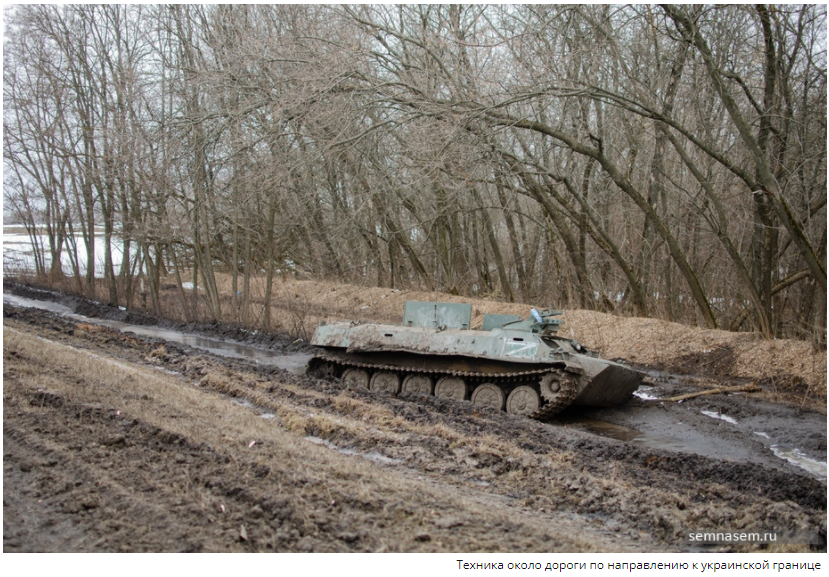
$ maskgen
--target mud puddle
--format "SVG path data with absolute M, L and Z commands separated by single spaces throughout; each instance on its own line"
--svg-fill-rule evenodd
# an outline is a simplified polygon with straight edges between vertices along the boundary
M 583 431 L 606 438 L 647 448 L 673 452 L 700 455 L 733 462 L 758 463 L 785 471 L 797 471 L 815 478 L 825 483 L 827 479 L 825 415 L 803 412 L 789 406 L 772 406 L 765 403 L 752 403 L 751 399 L 727 397 L 671 403 L 654 402 L 656 388 L 649 388 L 642 397 L 645 401 L 638 404 L 635 399 L 627 406 L 607 409 L 575 411 L 565 414 L 550 424 Z
M 637 429 L 579 415 L 565 417 L 562 422 L 566 428 L 574 428 L 604 437 L 624 442 L 630 442 L 640 446 L 655 449 L 717 457 L 722 458 L 722 448 L 716 440 L 707 439 L 697 435 L 688 435 L 674 436 L 651 431 L 642 431 Z
M 200 349 L 219 356 L 250 360 L 266 365 L 274 366 L 295 374 L 303 374 L 307 363 L 312 355 L 305 353 L 297 353 L 281 354 L 274 351 L 240 343 L 233 342 L 151 326 L 140 326 L 113 320 L 87 317 L 76 313 L 68 306 L 55 302 L 29 299 L 4 292 L 2 301 L 15 306 L 42 309 L 86 323 L 95 324 L 145 337 L 155 338 Z

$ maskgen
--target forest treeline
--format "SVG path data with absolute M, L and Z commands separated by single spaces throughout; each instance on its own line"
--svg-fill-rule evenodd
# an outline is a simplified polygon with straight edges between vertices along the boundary
M 4 50 L 4 201 L 6 218 L 25 224 L 36 243 L 37 275 L 114 304 L 132 304 L 139 288 L 159 314 L 161 285 L 192 278 L 199 286 L 207 312 L 215 320 L 245 317 L 254 279 L 269 304 L 276 274 L 294 274 L 399 288 L 415 288 L 664 318 L 693 324 L 826 342 L 826 9 L 824 5 L 630 6 L 578 5 L 197 6 L 27 5 L 7 8 Z M 233 300 L 222 300 L 216 275 L 231 275 Z M 82 267 L 97 260 L 104 262 L 103 280 Z

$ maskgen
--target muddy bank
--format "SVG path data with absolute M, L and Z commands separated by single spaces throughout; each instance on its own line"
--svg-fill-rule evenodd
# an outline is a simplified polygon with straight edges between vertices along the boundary
M 412 551 L 416 550 L 549 551 L 552 542 L 558 550 L 684 550 L 690 546 L 682 538 L 684 530 L 701 528 L 809 530 L 818 535 L 816 549 L 825 548 L 826 483 L 771 452 L 758 432 L 792 439 L 800 450 L 825 463 L 825 418 L 743 396 L 705 398 L 670 404 L 637 399 L 623 408 L 568 414 L 554 422 L 541 423 L 443 399 L 376 396 L 248 360 L 219 357 L 180 345 L 80 323 L 48 312 L 4 306 L 4 382 L 4 436 L 9 439 L 3 468 L 20 483 L 9 484 L 5 550 L 149 550 Z M 31 351 L 36 342 L 60 348 L 77 360 L 91 354 L 118 367 L 112 375 L 100 379 L 77 363 L 64 363 L 57 372 L 50 359 Z M 68 467 L 113 479 L 102 497 L 94 486 L 69 486 L 54 472 Z M 723 453 L 690 452 L 665 441 L 678 427 L 717 448 Z M 116 524 L 115 493 L 131 495 L 136 507 L 126 519 L 147 519 L 150 527 L 170 524 L 170 529 L 148 531 L 144 523 Z M 652 377 L 648 392 L 658 396 L 696 388 L 680 380 Z M 286 452 L 300 459 L 325 459 L 325 466 L 303 467 L 299 478 L 291 477 Z M 273 354 L 288 353 L 303 346 L 286 336 L 274 339 Z M 626 441 L 594 429 L 596 421 L 632 432 Z M 147 485 L 168 516 L 140 501 Z M 24 515 L 37 519 L 37 534 L 19 521 Z M 150 389 L 145 371 L 164 384 Z M 272 506 L 274 486 L 285 502 Z M 99 317 L 124 313 L 93 308 Z M 733 416 L 736 424 L 704 414 Z M 114 536 L 104 537 L 106 526 L 117 526 Z M 236 514 L 227 522 L 220 505 Z M 10 487 L 36 487 L 24 495 Z M 359 485 L 351 468 L 360 465 Z M 162 488 L 188 487 L 182 494 Z
M 17 283 L 4 283 L 4 290 L 18 296 L 33 300 L 59 303 L 77 314 L 93 318 L 117 321 L 121 323 L 138 326 L 149 326 L 218 338 L 231 341 L 250 344 L 278 351 L 309 351 L 309 346 L 304 341 L 283 331 L 266 332 L 248 329 L 237 324 L 225 322 L 183 322 L 155 316 L 136 310 L 128 310 L 123 307 L 113 307 L 77 296 Z

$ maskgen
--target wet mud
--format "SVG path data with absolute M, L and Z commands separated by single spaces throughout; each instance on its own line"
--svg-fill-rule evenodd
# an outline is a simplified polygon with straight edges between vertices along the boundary
M 296 365 L 310 347 L 287 335 L 255 334 L 230 325 L 188 325 L 169 322 L 73 298 L 17 287 L 14 292 L 24 298 L 58 303 L 83 319 L 4 302 L 4 328 L 16 341 L 4 345 L 4 551 L 445 551 L 449 550 L 518 551 L 587 550 L 689 550 L 682 534 L 692 529 L 807 531 L 814 537 L 790 550 L 825 550 L 826 506 L 826 416 L 787 405 L 756 401 L 750 394 L 710 395 L 677 403 L 652 400 L 699 390 L 693 380 L 652 373 L 639 396 L 619 408 L 565 412 L 546 424 L 436 397 L 374 395 L 303 375 Z M 138 380 L 95 380 L 69 365 L 62 374 L 28 347 L 28 338 L 133 370 L 148 370 L 169 381 L 158 393 L 139 393 Z M 96 319 L 201 336 L 255 347 L 282 361 L 265 362 L 241 353 L 235 356 L 98 324 Z M 216 402 L 222 413 L 242 415 L 240 442 L 231 443 L 176 394 Z M 287 466 L 289 451 L 326 461 L 312 470 Z M 40 366 L 55 377 L 37 377 Z M 746 550 L 722 545 L 717 550 Z

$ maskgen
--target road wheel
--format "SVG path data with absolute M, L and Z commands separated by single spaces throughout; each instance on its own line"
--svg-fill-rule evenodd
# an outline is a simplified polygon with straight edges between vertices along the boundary
M 379 392 L 393 394 L 397 394 L 400 390 L 400 378 L 396 373 L 385 371 L 375 373 L 371 378 L 369 385 L 369 389 L 374 392 Z
M 540 405 L 540 401 L 539 394 L 529 386 L 523 385 L 514 389 L 507 398 L 506 407 L 508 413 L 520 415 L 529 415 L 537 411 Z
M 481 405 L 491 407 L 497 410 L 503 410 L 505 402 L 505 394 L 499 387 L 491 383 L 485 383 L 478 386 L 472 394 L 471 399 L 472 403 Z
M 369 374 L 366 370 L 355 368 L 348 368 L 343 373 L 340 380 L 345 384 L 347 389 L 365 389 L 369 387 Z
M 467 386 L 463 379 L 455 377 L 444 377 L 439 379 L 435 387 L 435 396 L 444 398 L 448 398 L 456 400 L 465 400 L 467 393 Z
M 402 387 L 402 391 L 406 393 L 412 393 L 426 396 L 430 396 L 432 393 L 432 380 L 429 376 L 413 374 L 414 375 L 409 375 L 403 380 Z

